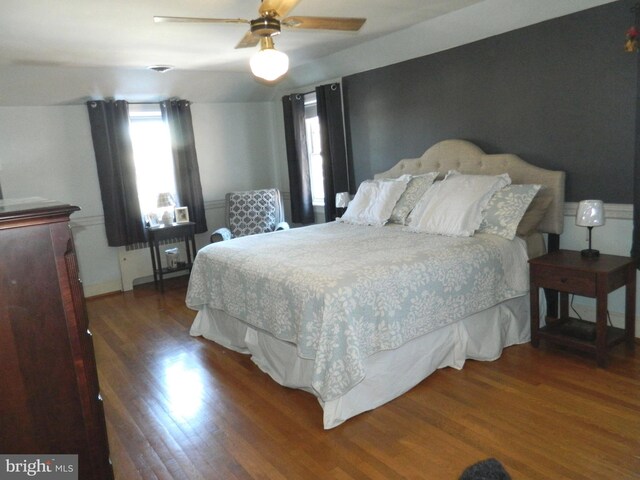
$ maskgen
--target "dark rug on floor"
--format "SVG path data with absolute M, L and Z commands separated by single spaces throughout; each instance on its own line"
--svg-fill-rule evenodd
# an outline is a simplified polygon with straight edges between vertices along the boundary
M 511 480 L 510 476 L 499 461 L 493 458 L 490 458 L 474 464 L 465 469 L 465 470 L 459 478 L 459 480 Z

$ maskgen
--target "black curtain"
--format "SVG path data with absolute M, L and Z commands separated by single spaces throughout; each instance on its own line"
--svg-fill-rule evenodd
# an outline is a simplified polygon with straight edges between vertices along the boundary
M 636 107 L 635 130 L 635 147 L 634 170 L 634 183 L 633 234 L 631 256 L 640 260 L 640 52 L 635 52 L 637 65 L 637 71 L 636 76 L 637 80 L 636 87 L 636 97 L 635 101 Z M 635 24 L 636 28 L 640 28 L 640 2 L 634 6 L 633 10 L 635 13 Z M 640 261 L 637 266 L 640 270 Z
M 87 105 L 96 160 L 105 220 L 106 233 L 109 246 L 122 246 L 145 241 L 145 231 L 139 205 L 134 160 L 129 128 L 129 120 L 128 105 L 127 101 L 88 101 Z
M 316 87 L 316 95 L 322 145 L 325 216 L 326 222 L 335 220 L 336 216 L 335 197 L 337 192 L 349 192 L 349 175 L 347 159 L 343 118 L 342 100 L 340 84 L 335 83 Z
M 190 106 L 190 102 L 183 100 L 173 100 L 161 101 L 161 108 L 163 117 L 169 126 L 173 155 L 178 201 L 180 206 L 188 207 L 189 215 L 189 220 L 195 222 L 195 233 L 202 233 L 208 231 L 206 221 L 205 210 L 195 144 Z
M 312 201 L 309 165 L 306 142 L 304 95 L 300 94 L 292 94 L 282 97 L 284 119 L 286 147 L 290 187 L 292 222 L 300 224 L 311 224 L 315 221 Z

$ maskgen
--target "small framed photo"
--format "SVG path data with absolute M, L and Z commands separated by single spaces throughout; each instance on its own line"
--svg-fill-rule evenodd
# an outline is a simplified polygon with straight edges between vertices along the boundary
M 149 227 L 153 227 L 158 226 L 159 221 L 158 216 L 157 214 L 152 212 L 146 215 L 146 222 Z
M 176 223 L 184 223 L 189 222 L 189 218 L 188 207 L 176 207 L 175 209 L 175 213 Z

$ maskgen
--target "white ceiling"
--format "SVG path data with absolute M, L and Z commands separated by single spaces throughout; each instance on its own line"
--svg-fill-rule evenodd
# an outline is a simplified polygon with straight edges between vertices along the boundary
M 258 48 L 234 49 L 248 27 L 242 24 L 174 24 L 153 22 L 153 15 L 170 16 L 256 18 L 259 0 L 0 0 L 0 106 L 21 105 L 80 104 L 89 98 L 116 97 L 137 101 L 148 101 L 175 96 L 200 102 L 272 100 L 285 89 L 312 84 L 442 50 L 524 26 L 612 1 L 608 0 L 302 0 L 290 15 L 366 17 L 367 21 L 358 33 L 341 32 L 285 30 L 275 39 L 276 47 L 290 55 L 291 69 L 286 78 L 277 85 L 266 85 L 255 80 L 249 72 L 248 59 Z M 172 64 L 176 69 L 162 75 L 145 68 L 154 64 Z
M 3 0 L 0 4 L 0 64 L 62 66 L 121 67 L 140 68 L 155 64 L 167 64 L 187 70 L 246 71 L 248 59 L 258 48 L 234 49 L 249 27 L 243 24 L 212 24 L 154 23 L 153 15 L 252 19 L 257 17 L 260 0 Z M 481 0 L 302 0 L 289 14 L 295 15 L 364 17 L 368 20 L 358 33 L 344 32 L 285 30 L 275 40 L 277 48 L 288 53 L 294 66 L 364 42 L 481 1 Z

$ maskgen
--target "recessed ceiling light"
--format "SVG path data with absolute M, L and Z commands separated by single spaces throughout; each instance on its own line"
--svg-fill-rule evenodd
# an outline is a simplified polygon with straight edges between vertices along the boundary
M 170 65 L 151 65 L 146 68 L 160 73 L 164 73 L 166 72 L 174 69 L 174 67 Z

